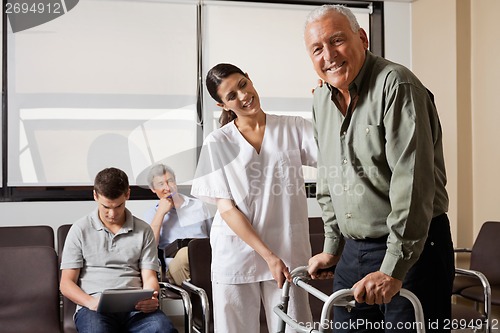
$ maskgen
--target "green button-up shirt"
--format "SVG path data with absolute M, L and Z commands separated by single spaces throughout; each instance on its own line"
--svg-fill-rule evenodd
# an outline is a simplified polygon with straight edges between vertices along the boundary
M 325 252 L 337 255 L 341 253 L 344 237 L 352 239 L 378 238 L 387 236 L 387 250 L 380 269 L 384 273 L 402 280 L 409 269 L 417 260 L 423 249 L 431 219 L 446 212 L 448 208 L 448 196 L 445 188 L 446 178 L 443 154 L 441 127 L 431 93 L 427 90 L 411 71 L 404 67 L 374 55 L 367 50 L 365 62 L 358 75 L 349 87 L 352 102 L 345 116 L 340 111 L 335 102 L 339 93 L 337 89 L 327 84 L 315 90 L 313 110 L 314 129 L 319 151 L 318 161 L 317 198 L 322 209 L 325 226 Z

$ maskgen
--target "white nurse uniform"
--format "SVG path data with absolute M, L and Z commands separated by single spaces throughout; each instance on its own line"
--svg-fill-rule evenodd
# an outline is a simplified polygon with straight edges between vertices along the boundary
M 216 199 L 221 198 L 233 200 L 238 209 L 246 216 L 263 241 L 291 269 L 306 264 L 311 255 L 309 237 L 307 204 L 302 169 L 302 165 L 316 166 L 317 152 L 311 123 L 301 117 L 289 116 L 279 116 L 267 114 L 265 132 L 259 154 L 246 140 L 232 122 L 213 132 L 205 139 L 202 149 L 196 174 L 192 186 L 191 194 L 209 203 L 215 203 Z M 253 283 L 272 280 L 272 275 L 265 261 L 230 229 L 217 212 L 214 218 L 210 236 L 212 249 L 212 283 L 220 285 L 233 285 Z M 217 318 L 217 302 L 228 302 L 224 297 L 217 298 L 217 288 L 214 288 L 214 310 Z M 248 309 L 240 299 L 237 304 L 242 303 L 242 315 L 248 320 Z M 308 309 L 307 295 L 300 300 Z M 267 313 L 272 313 L 272 307 L 278 303 L 265 308 Z M 230 331 L 235 328 L 226 327 L 220 331 Z M 279 303 L 279 290 L 276 286 L 276 295 Z

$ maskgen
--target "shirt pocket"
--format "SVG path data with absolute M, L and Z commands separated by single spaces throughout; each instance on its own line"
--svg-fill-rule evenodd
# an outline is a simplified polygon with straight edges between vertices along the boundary
M 233 236 L 221 234 L 216 238 L 214 243 L 212 244 L 213 252 L 212 269 L 217 273 L 230 276 L 243 276 L 254 275 L 256 271 L 255 258 L 256 254 L 246 243 L 237 236 Z
M 383 125 L 359 125 L 355 127 L 355 132 L 353 136 L 353 154 L 356 161 L 359 161 L 362 166 L 378 166 L 382 163 L 386 164 L 385 147 L 385 130 Z

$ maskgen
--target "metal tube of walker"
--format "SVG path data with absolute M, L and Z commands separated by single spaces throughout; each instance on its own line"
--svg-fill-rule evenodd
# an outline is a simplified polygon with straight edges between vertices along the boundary
M 274 311 L 280 319 L 277 333 L 284 333 L 287 324 L 297 332 L 318 333 L 324 332 L 329 329 L 328 324 L 330 322 L 333 306 L 341 306 L 352 307 L 355 305 L 352 299 L 353 293 L 353 289 L 344 289 L 336 291 L 332 295 L 327 296 L 320 291 L 310 285 L 305 281 L 309 279 L 306 266 L 301 266 L 291 272 L 292 280 L 295 285 L 304 289 L 309 293 L 321 300 L 325 302 L 322 310 L 319 331 L 299 324 L 287 314 L 289 297 L 289 289 L 291 285 L 287 280 L 285 283 L 282 292 L 282 302 L 278 305 L 274 307 Z M 421 324 L 416 325 L 417 333 L 425 333 L 425 322 L 421 304 L 417 297 L 410 291 L 404 288 L 400 290 L 400 295 L 408 299 L 412 304 L 414 308 L 416 322 Z

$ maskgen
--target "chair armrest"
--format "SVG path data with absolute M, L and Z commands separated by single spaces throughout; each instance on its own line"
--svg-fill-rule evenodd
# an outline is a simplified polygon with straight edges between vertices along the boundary
M 486 332 L 491 332 L 491 288 L 488 280 L 484 274 L 478 271 L 467 269 L 459 268 L 455 268 L 455 273 L 459 275 L 470 276 L 477 278 L 480 281 L 483 288 L 484 298 L 484 314 L 486 318 L 487 323 L 487 327 Z
M 200 298 L 202 309 L 203 322 L 204 328 L 204 332 L 209 332 L 210 324 L 210 308 L 208 296 L 205 290 L 191 283 L 190 279 L 183 281 L 182 285 L 185 289 L 193 294 L 195 294 Z
M 459 268 L 455 268 L 455 273 L 459 275 L 470 276 L 477 278 L 480 281 L 483 288 L 485 292 L 485 302 L 487 298 L 489 301 L 491 298 L 491 288 L 488 280 L 484 274 L 478 271 L 467 269 Z
M 454 252 L 457 253 L 471 253 L 472 251 L 472 249 L 470 248 L 454 248 Z
M 181 297 L 183 304 L 186 317 L 186 321 L 185 325 L 186 329 L 186 333 L 191 333 L 192 331 L 193 316 L 191 298 L 190 300 L 189 294 L 186 290 L 174 285 L 167 282 L 159 282 L 160 288 L 160 299 L 166 298 L 170 297 L 163 291 L 169 291 Z

